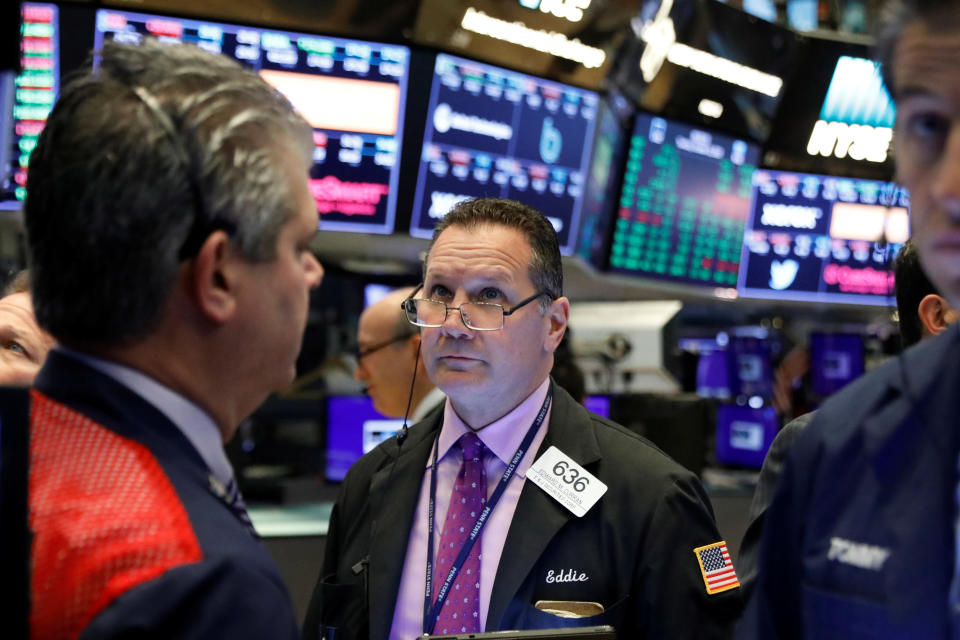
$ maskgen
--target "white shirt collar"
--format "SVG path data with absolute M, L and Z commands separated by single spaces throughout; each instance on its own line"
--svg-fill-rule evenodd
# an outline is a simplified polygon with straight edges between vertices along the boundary
M 58 345 L 57 350 L 84 363 L 106 375 L 131 390 L 163 414 L 179 429 L 200 455 L 210 470 L 225 487 L 233 479 L 233 471 L 224 451 L 220 430 L 210 416 L 198 406 L 186 398 L 139 371 L 127 366 L 105 360 Z
M 445 402 L 446 396 L 439 388 L 433 387 L 423 398 L 418 404 L 410 417 L 409 423 L 412 425 L 420 421 L 435 407 L 440 404 Z

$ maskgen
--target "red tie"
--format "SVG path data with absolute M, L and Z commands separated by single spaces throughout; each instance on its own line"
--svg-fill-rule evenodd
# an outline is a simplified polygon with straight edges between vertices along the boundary
M 474 526 L 486 502 L 486 475 L 483 461 L 484 445 L 474 433 L 467 433 L 460 438 L 459 445 L 463 453 L 463 461 L 455 482 L 445 520 L 438 551 L 434 583 L 438 592 L 453 563 Z M 478 537 L 447 595 L 434 629 L 435 634 L 472 633 L 480 632 L 479 603 L 481 538 Z

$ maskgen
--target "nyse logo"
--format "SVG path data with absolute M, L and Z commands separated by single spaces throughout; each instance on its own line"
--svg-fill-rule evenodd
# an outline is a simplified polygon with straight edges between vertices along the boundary
M 791 286 L 794 282 L 799 269 L 799 263 L 793 259 L 788 259 L 781 262 L 776 260 L 771 261 L 769 286 L 775 290 L 784 290 Z
M 881 163 L 886 160 L 893 132 L 891 128 L 817 120 L 808 142 L 807 151 L 808 155 L 834 156 L 841 159 L 849 156 L 852 160 Z

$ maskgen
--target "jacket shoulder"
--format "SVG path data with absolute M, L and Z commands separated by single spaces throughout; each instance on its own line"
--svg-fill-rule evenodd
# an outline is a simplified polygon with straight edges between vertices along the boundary
M 172 483 L 151 451 L 141 444 L 119 434 L 36 391 L 31 392 L 29 518 L 33 533 L 31 626 L 39 637 L 77 636 L 89 621 L 121 594 L 176 567 L 202 561 L 203 553 L 187 512 Z

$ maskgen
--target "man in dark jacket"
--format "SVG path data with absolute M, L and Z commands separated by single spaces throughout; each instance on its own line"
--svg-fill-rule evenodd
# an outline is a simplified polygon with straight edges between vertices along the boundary
M 305 637 L 396 639 L 410 640 L 425 632 L 434 634 L 612 624 L 622 638 L 727 638 L 740 611 L 739 584 L 724 543 L 717 532 L 709 502 L 698 480 L 645 440 L 618 425 L 590 413 L 549 379 L 554 354 L 567 325 L 569 302 L 562 294 L 562 268 L 556 234 L 544 215 L 515 201 L 480 199 L 459 204 L 438 226 L 425 263 L 423 290 L 403 304 L 410 321 L 421 327 L 422 356 L 431 379 L 449 397 L 444 409 L 378 447 L 350 469 L 331 518 L 324 565 L 305 624 Z

